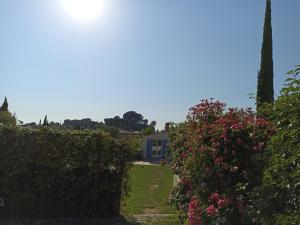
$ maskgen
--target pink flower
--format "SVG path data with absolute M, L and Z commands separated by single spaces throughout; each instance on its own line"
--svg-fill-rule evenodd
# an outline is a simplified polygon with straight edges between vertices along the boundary
M 189 204 L 188 214 L 189 224 L 192 225 L 201 225 L 202 223 L 201 213 L 200 200 L 196 197 L 194 197 Z
M 219 200 L 220 197 L 218 193 L 216 191 L 213 195 L 213 199 L 216 201 Z
M 217 193 L 219 192 L 216 192 L 212 194 L 209 198 L 210 201 L 213 201 L 217 202 L 220 198 L 219 194 Z
M 209 217 L 210 215 L 211 217 L 215 215 L 216 215 L 217 211 L 217 210 L 214 206 L 213 204 L 209 206 L 206 210 L 206 211 Z
M 197 199 L 193 199 L 190 203 L 189 205 L 189 209 L 193 210 L 197 208 L 198 207 L 198 203 Z
M 181 154 L 181 158 L 184 159 L 187 157 L 187 153 L 185 152 L 184 152 Z
M 225 201 L 222 199 L 221 199 L 216 203 L 218 204 L 218 208 L 223 208 L 225 205 Z
M 218 200 L 217 205 L 218 203 L 218 208 L 222 208 L 226 206 L 230 203 L 230 199 L 228 198 L 225 198 Z

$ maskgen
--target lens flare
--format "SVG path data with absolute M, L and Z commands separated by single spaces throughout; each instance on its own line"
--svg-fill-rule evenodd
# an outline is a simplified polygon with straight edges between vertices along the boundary
M 62 0 L 63 7 L 66 12 L 72 17 L 80 21 L 84 22 L 88 22 L 96 20 L 103 12 L 104 8 L 103 0 Z

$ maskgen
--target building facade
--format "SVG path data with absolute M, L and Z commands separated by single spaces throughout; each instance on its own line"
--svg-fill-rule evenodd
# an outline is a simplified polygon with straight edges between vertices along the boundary
M 146 161 L 158 161 L 162 159 L 166 159 L 169 155 L 168 146 L 169 142 L 169 138 L 167 132 L 163 131 L 164 132 L 161 132 L 146 136 L 143 139 L 142 148 L 143 146 L 143 159 Z

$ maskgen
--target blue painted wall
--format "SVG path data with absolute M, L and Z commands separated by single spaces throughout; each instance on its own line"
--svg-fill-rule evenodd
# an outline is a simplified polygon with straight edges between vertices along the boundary
M 149 139 L 147 141 L 146 156 L 146 160 L 151 160 L 152 156 L 152 150 L 153 140 Z
M 147 141 L 146 156 L 146 160 L 152 160 L 152 153 L 153 139 L 148 139 Z M 159 139 L 162 141 L 162 156 L 164 156 L 166 152 L 168 143 L 168 140 L 163 140 Z M 155 140 L 157 140 L 156 138 Z

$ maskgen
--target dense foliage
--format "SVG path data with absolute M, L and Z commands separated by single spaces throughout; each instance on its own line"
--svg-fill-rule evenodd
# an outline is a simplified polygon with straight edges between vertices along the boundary
M 16 125 L 16 117 L 13 115 L 8 111 L 0 111 L 0 124 L 12 125 Z
M 129 146 L 112 138 L 106 133 L 95 131 L 59 131 L 44 127 L 37 129 L 20 128 L 0 125 L 0 132 L 0 198 L 4 200 L 6 206 L 0 208 L 0 216 L 43 217 L 96 217 L 117 215 L 119 212 L 121 193 L 126 194 L 128 187 L 128 170 L 131 164 L 131 151 Z
M 273 105 L 269 106 L 266 111 L 270 118 L 276 126 L 276 132 L 268 146 L 268 150 L 265 154 L 265 165 L 262 183 L 257 189 L 254 197 L 258 199 L 258 206 L 259 212 L 257 216 L 261 220 L 261 224 L 269 225 L 274 224 L 296 225 L 300 224 L 300 82 L 299 78 L 300 70 L 300 65 L 293 70 L 289 72 L 290 76 L 286 81 L 285 86 L 281 91 L 281 97 L 280 95 Z
M 248 214 L 253 206 L 250 198 L 250 194 L 258 181 L 261 171 L 256 162 L 256 158 L 259 158 L 264 150 L 267 142 L 274 131 L 271 125 L 265 120 L 260 118 L 256 118 L 255 114 L 249 109 L 243 110 L 244 109 L 231 108 L 225 111 L 225 104 L 215 101 L 203 100 L 202 102 L 191 109 L 186 122 L 180 125 L 173 126 L 170 133 L 171 143 L 170 148 L 175 152 L 174 165 L 174 170 L 180 177 L 181 181 L 179 185 L 173 192 L 171 199 L 181 213 L 182 219 L 192 225 L 209 224 L 224 224 L 233 225 L 250 224 Z
M 8 108 L 8 104 L 7 97 L 5 97 L 5 99 L 1 107 L 0 108 L 0 124 L 12 125 L 16 125 L 16 117 L 9 112 Z
M 104 123 L 102 122 L 94 121 L 89 118 L 79 119 L 81 120 L 73 119 L 74 120 L 67 119 L 62 123 L 52 121 L 48 123 L 48 119 L 42 123 L 42 120 L 38 125 L 36 122 L 32 122 L 21 125 L 24 127 L 33 128 L 37 128 L 42 125 L 45 125 L 55 129 L 64 129 L 81 130 L 85 129 L 96 130 L 103 130 L 110 133 L 116 137 L 120 132 L 118 131 L 123 130 L 131 132 L 142 132 L 147 134 L 155 132 L 156 120 L 149 123 L 147 119 L 144 119 L 143 115 L 140 114 L 134 111 L 130 111 L 123 114 L 123 118 L 116 116 L 113 118 L 108 118 L 104 119 Z
M 274 97 L 273 78 L 274 77 L 273 70 L 273 45 L 272 40 L 271 7 L 271 0 L 266 0 L 266 7 L 264 27 L 263 40 L 262 48 L 261 53 L 261 62 L 260 69 L 258 73 L 257 94 L 257 109 L 259 113 L 260 106 L 265 103 L 270 103 L 274 101 Z
M 124 113 L 123 117 L 116 116 L 113 118 L 108 118 L 104 119 L 105 125 L 110 126 L 116 127 L 122 129 L 129 131 L 137 131 L 139 132 L 149 127 L 154 129 L 156 125 L 156 123 L 157 122 L 153 121 L 149 124 L 148 120 L 146 119 L 144 119 L 143 115 L 140 114 L 134 111 L 130 111 L 125 113 Z

